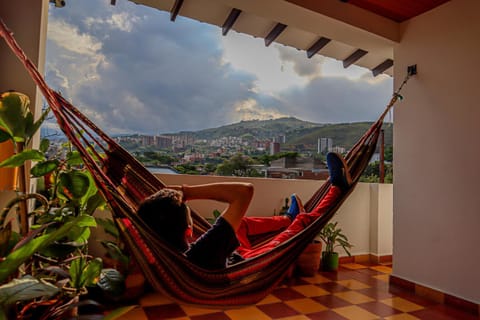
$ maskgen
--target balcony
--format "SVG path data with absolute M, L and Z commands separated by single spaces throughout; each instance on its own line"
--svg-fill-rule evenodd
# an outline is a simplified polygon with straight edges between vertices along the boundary
M 390 282 L 392 248 L 392 203 L 393 185 L 387 184 L 359 183 L 331 221 L 338 221 L 353 246 L 351 259 L 341 251 L 341 264 L 338 272 L 327 272 L 319 271 L 314 277 L 303 277 L 297 273 L 293 274 L 263 300 L 255 305 L 225 310 L 189 306 L 171 300 L 160 293 L 147 289 L 137 300 L 138 305 L 121 319 L 144 320 L 159 319 L 345 319 L 476 319 L 473 314 L 445 305 L 435 299 L 435 293 L 427 292 L 421 297 L 403 287 Z M 198 184 L 227 181 L 251 182 L 254 186 L 256 191 L 247 215 L 266 216 L 277 214 L 284 203 L 284 199 L 294 192 L 306 200 L 314 193 L 323 181 L 313 180 L 297 180 L 186 175 L 172 174 L 156 174 L 165 184 Z M 213 209 L 222 210 L 223 204 L 213 201 L 198 200 L 190 202 L 190 206 L 208 218 L 213 217 Z

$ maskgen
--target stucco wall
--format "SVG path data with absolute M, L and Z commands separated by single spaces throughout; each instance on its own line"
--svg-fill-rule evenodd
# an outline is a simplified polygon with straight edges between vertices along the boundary
M 404 30 L 401 43 L 395 51 L 395 83 L 397 88 L 403 79 L 408 64 L 417 64 L 419 74 L 409 82 L 404 93 L 405 100 L 397 105 L 395 110 L 394 145 L 394 167 L 395 185 L 394 192 L 393 275 L 480 304 L 480 274 L 478 268 L 480 257 L 478 246 L 480 242 L 480 198 L 478 194 L 480 147 L 478 140 L 480 136 L 480 111 L 478 99 L 479 83 L 478 53 L 480 49 L 480 21 L 477 16 L 480 11 L 480 1 L 470 0 L 453 0 L 404 24 Z
M 359 183 L 349 197 L 343 204 L 331 221 L 338 221 L 341 228 L 354 246 L 350 252 L 354 255 L 371 254 L 379 256 L 392 254 L 392 184 L 373 184 Z M 158 177 L 166 184 L 198 184 L 219 181 L 247 181 L 253 183 L 255 188 L 254 196 L 247 215 L 264 216 L 272 215 L 274 211 L 278 213 L 283 204 L 283 199 L 293 193 L 299 195 L 301 199 L 308 200 L 323 181 L 310 180 L 247 178 L 204 176 L 180 175 L 173 175 L 165 174 Z M 218 202 L 210 201 L 191 201 L 190 206 L 206 217 L 212 217 L 213 209 L 223 210 L 224 205 Z M 345 252 L 339 250 L 340 256 L 346 256 Z M 379 221 L 372 227 L 371 220 Z

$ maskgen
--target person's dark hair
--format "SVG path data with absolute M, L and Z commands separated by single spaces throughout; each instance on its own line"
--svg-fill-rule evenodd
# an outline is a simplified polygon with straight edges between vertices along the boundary
M 182 201 L 182 193 L 175 190 L 165 188 L 161 190 L 145 199 L 140 205 L 136 213 L 145 221 L 148 226 L 171 245 L 182 252 L 188 249 L 188 245 L 185 236 L 185 232 L 188 226 L 188 211 L 187 207 Z

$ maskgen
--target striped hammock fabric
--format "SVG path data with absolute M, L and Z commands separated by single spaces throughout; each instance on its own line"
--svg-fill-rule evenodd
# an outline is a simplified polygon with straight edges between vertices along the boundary
M 263 298 L 280 283 L 300 254 L 330 219 L 355 186 L 374 152 L 384 118 L 399 96 L 395 94 L 385 111 L 348 153 L 345 159 L 350 168 L 353 183 L 349 191 L 339 199 L 331 209 L 295 236 L 268 252 L 216 271 L 205 270 L 189 262 L 184 255 L 172 249 L 155 234 L 136 214 L 136 210 L 142 199 L 166 186 L 124 149 L 89 120 L 76 108 L 59 94 L 49 87 L 32 62 L 28 59 L 3 22 L 0 22 L 0 33 L 7 44 L 22 63 L 43 94 L 64 133 L 81 154 L 86 166 L 92 174 L 99 189 L 109 204 L 111 211 L 127 245 L 152 286 L 175 300 L 187 303 L 220 307 L 236 306 L 254 304 Z M 313 209 L 326 193 L 330 185 L 327 180 L 305 205 L 307 212 Z M 197 235 L 208 229 L 211 225 L 202 217 L 193 211 L 194 231 Z

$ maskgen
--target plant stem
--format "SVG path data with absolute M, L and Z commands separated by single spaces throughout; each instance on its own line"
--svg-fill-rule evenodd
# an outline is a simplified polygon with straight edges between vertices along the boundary
M 20 232 L 24 237 L 28 232 L 28 223 L 27 208 L 27 204 L 26 200 L 19 202 L 19 212 L 20 228 Z M 18 182 L 18 186 L 19 190 L 22 194 L 27 194 L 26 179 L 26 168 L 24 163 L 19 168 Z M 17 153 L 21 153 L 24 149 L 24 142 L 17 142 Z

